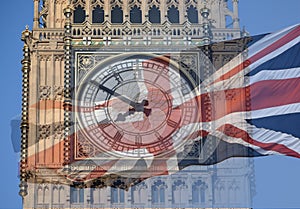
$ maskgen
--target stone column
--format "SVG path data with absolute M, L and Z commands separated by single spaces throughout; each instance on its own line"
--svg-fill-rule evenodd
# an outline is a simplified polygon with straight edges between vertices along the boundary
M 123 12 L 124 10 L 123 18 L 124 22 L 123 20 L 124 23 L 127 19 L 129 22 L 129 17 L 130 13 L 129 15 L 130 9 L 128 4 L 128 0 L 123 0 L 124 4 L 123 2 Z
M 30 52 L 29 46 L 28 45 L 28 41 L 32 38 L 32 34 L 27 27 L 25 31 L 22 32 L 22 40 L 24 43 L 23 51 L 22 70 L 22 105 L 21 130 L 21 145 L 20 168 L 20 183 L 19 187 L 20 189 L 19 193 L 22 198 L 23 198 L 28 194 L 27 187 L 28 189 L 27 178 L 27 172 L 26 167 L 27 169 L 28 147 L 28 135 L 29 123 L 28 119 L 29 111 L 29 73 L 31 69 Z
M 34 14 L 33 23 L 33 27 L 34 29 L 39 28 L 39 0 L 34 0 Z
M 110 14 L 110 10 L 111 12 L 109 2 L 110 1 L 106 0 L 104 2 L 104 13 L 105 11 L 104 16 L 105 14 L 104 19 L 105 21 L 109 21 L 110 23 L 110 18 L 109 20 Z
M 159 7 L 160 7 L 161 17 L 161 23 L 164 23 L 165 22 L 167 18 L 166 19 L 167 13 L 168 7 L 167 9 L 166 1 L 165 0 L 161 0 L 161 3 Z
M 240 27 L 239 21 L 239 17 L 238 6 L 239 0 L 232 0 L 233 4 L 233 15 L 234 13 L 233 20 L 233 28 L 235 29 L 239 29 Z
M 47 24 L 49 28 L 54 28 L 55 20 L 55 13 L 56 13 L 55 11 L 54 0 L 50 0 L 49 3 L 48 7 L 49 11 L 48 15 L 49 17 L 47 23 L 49 24 Z

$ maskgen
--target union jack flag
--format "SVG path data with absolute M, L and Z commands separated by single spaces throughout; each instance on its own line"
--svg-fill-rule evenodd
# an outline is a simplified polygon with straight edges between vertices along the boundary
M 290 156 L 300 158 L 300 98 L 299 94 L 300 90 L 300 25 L 295 25 L 274 33 L 256 36 L 252 37 L 247 49 L 205 78 L 199 84 L 196 98 L 198 102 L 198 118 L 197 125 L 198 129 L 186 134 L 185 140 L 191 140 L 184 149 L 174 150 L 169 159 L 162 160 L 154 156 L 149 162 L 145 159 L 137 159 L 125 168 L 120 169 L 120 165 L 127 162 L 120 158 L 101 162 L 90 160 L 88 156 L 84 160 L 74 161 L 60 169 L 55 168 L 52 172 L 62 173 L 69 168 L 68 178 L 78 181 L 89 181 L 106 176 L 121 176 L 126 179 L 132 178 L 138 181 L 154 176 L 170 174 L 170 163 L 173 172 L 191 165 L 209 165 L 217 163 L 231 157 L 251 157 L 275 154 Z M 33 164 L 37 157 L 43 157 L 46 152 L 54 152 L 63 148 L 63 138 L 50 145 L 45 146 L 42 152 L 30 154 L 27 161 Z M 63 109 L 63 102 L 51 101 L 40 101 L 39 103 L 31 106 L 31 108 L 46 109 L 50 111 Z M 126 175 L 126 172 L 141 169 L 139 174 L 134 176 Z M 155 89 L 148 88 L 148 95 L 155 94 Z M 177 128 L 179 130 L 190 124 L 182 124 Z M 173 103 L 174 108 L 180 108 L 180 104 Z M 155 165 L 159 166 L 160 170 L 154 172 Z M 87 169 L 80 170 L 80 166 L 87 166 Z M 97 104 L 96 108 L 101 108 L 101 104 Z M 57 155 L 63 155 L 60 150 Z M 34 144 L 28 148 L 33 149 Z M 72 167 L 78 167 L 72 171 Z M 182 103 L 190 101 L 187 99 Z

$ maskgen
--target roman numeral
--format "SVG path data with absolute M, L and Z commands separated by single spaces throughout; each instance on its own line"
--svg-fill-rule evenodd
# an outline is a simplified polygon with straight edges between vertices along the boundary
M 176 128 L 178 124 L 177 122 L 170 119 L 168 119 L 167 122 L 168 125 L 174 128 Z
M 104 129 L 111 125 L 111 121 L 110 120 L 106 118 L 106 119 L 103 120 L 98 123 L 99 128 Z
M 124 79 L 120 76 L 121 75 L 115 72 L 113 75 L 118 83 L 120 84 L 123 80 Z
M 142 137 L 139 135 L 138 134 L 135 138 L 135 146 L 136 144 L 139 148 L 142 144 Z
M 123 137 L 124 134 L 123 133 L 118 131 L 115 135 L 114 138 L 115 143 L 116 142 L 120 142 Z

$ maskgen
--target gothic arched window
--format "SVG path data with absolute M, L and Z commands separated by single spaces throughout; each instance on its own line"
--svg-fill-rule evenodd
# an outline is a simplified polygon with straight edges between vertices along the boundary
M 205 201 L 205 191 L 206 187 L 205 183 L 204 183 L 201 181 L 197 181 L 194 185 L 193 183 L 192 190 L 192 202 L 195 203 L 204 203 Z
M 189 22 L 197 24 L 195 23 L 198 23 L 198 13 L 197 9 L 193 6 L 190 6 L 187 11 L 188 18 Z
M 135 6 L 131 8 L 130 13 L 130 22 L 133 23 L 142 23 L 142 12 L 140 8 L 135 5 Z
M 125 201 L 125 194 L 123 189 L 115 188 L 111 188 L 111 203 L 124 203 Z
M 84 201 L 84 190 L 83 188 L 79 188 L 71 187 L 70 198 L 71 203 L 83 203 Z
M 73 22 L 76 23 L 82 23 L 84 22 L 86 17 L 86 13 L 84 9 L 84 8 L 79 5 L 78 8 L 77 6 L 74 12 L 74 17 Z
M 155 6 L 153 6 L 149 11 L 149 21 L 152 23 L 161 23 L 161 21 L 160 10 Z
M 116 6 L 112 9 L 111 14 L 111 22 L 114 23 L 123 23 L 123 11 L 121 7 L 117 6 Z
M 98 5 L 99 6 L 95 7 L 92 13 L 92 23 L 103 23 L 104 21 L 104 12 L 103 8 Z
M 165 193 L 166 185 L 160 180 L 156 182 L 155 183 L 151 188 L 152 202 L 153 203 L 165 203 Z
M 173 4 L 168 10 L 167 14 L 168 20 L 172 23 L 179 23 L 179 11 Z

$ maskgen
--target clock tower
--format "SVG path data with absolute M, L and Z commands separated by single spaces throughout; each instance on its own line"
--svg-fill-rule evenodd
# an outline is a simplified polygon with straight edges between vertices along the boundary
M 34 0 L 34 17 L 32 30 L 26 29 L 22 34 L 24 56 L 22 62 L 23 88 L 21 137 L 20 194 L 23 198 L 23 208 L 112 208 L 125 207 L 129 208 L 176 207 L 225 207 L 229 204 L 239 207 L 250 204 L 253 191 L 252 160 L 238 160 L 214 166 L 191 167 L 179 172 L 171 159 L 189 144 L 180 140 L 170 143 L 175 131 L 179 140 L 188 136 L 184 133 L 176 132 L 179 127 L 195 123 L 199 109 L 191 108 L 200 106 L 193 99 L 197 94 L 193 89 L 220 67 L 244 49 L 243 41 L 228 41 L 243 36 L 239 26 L 238 9 L 238 0 L 49 0 Z M 153 156 L 160 156 L 167 166 L 154 168 L 146 174 L 138 169 L 148 165 Z M 227 40 L 222 46 L 208 44 Z M 171 173 L 174 168 L 174 175 L 164 175 L 167 170 Z M 192 132 L 194 127 L 185 131 Z M 238 191 L 247 191 L 245 195 Z M 175 116 L 181 114 L 180 120 Z M 105 171 L 110 175 L 102 175 Z

